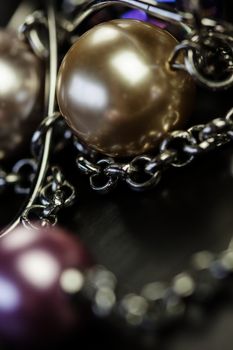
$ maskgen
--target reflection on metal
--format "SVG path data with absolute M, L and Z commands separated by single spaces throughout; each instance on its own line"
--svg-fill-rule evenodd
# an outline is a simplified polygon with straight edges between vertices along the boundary
M 153 2 L 154 4 L 142 1 L 132 0 L 117 0 L 119 1 L 111 0 L 108 1 L 90 1 L 78 15 L 74 21 L 70 22 L 64 22 L 65 29 L 71 33 L 75 31 L 88 17 L 92 15 L 98 11 L 107 7 L 114 6 L 124 6 L 132 8 L 141 10 L 145 12 L 149 15 L 158 19 L 175 24 L 181 27 L 185 30 L 188 35 L 192 30 L 191 28 L 195 21 L 192 14 L 188 13 L 183 13 L 179 12 L 163 7 L 157 2 Z
M 8 23 L 7 27 L 12 29 L 17 30 L 27 16 L 31 14 L 35 9 L 35 2 L 33 1 L 29 1 L 21 1 L 17 9 Z
M 57 40 L 56 25 L 55 10 L 52 1 L 49 1 L 47 14 L 48 22 L 49 44 L 49 62 L 47 72 L 47 78 L 49 82 L 49 89 L 48 108 L 47 114 L 50 116 L 54 114 L 55 102 L 56 87 L 57 67 Z M 43 184 L 48 168 L 48 162 L 51 144 L 52 132 L 52 128 L 49 128 L 46 132 L 44 140 L 43 148 L 38 165 L 38 169 L 33 183 L 32 190 L 30 197 L 25 207 L 22 212 L 17 219 L 13 222 L 11 226 L 3 232 L 4 235 L 11 231 L 20 224 L 22 216 L 24 215 L 25 211 L 28 211 L 30 207 L 34 204 L 38 196 L 38 194 Z

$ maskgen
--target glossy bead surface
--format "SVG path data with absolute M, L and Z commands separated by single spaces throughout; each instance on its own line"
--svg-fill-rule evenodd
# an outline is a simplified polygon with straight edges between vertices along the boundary
M 105 154 L 112 156 L 127 156 L 140 154 L 149 150 L 170 130 L 183 126 L 192 110 L 193 98 L 195 87 L 191 79 L 186 73 L 179 71 L 171 71 L 168 65 L 168 60 L 177 42 L 169 33 L 150 24 L 134 20 L 127 20 L 122 19 L 108 22 L 96 26 L 82 36 L 71 48 L 63 60 L 59 73 L 57 91 L 58 102 L 61 112 L 76 135 L 89 146 Z
M 39 115 L 39 105 L 44 103 L 40 98 L 44 74 L 42 64 L 36 56 L 32 53 L 27 45 L 17 37 L 16 33 L 5 30 L 0 30 L 0 127 L 0 160 L 18 152 L 19 148 L 33 132 L 35 127 L 38 123 L 39 117 L 41 120 L 41 115 Z
M 44 341 L 48 342 L 59 341 L 65 335 L 75 327 L 80 325 L 82 318 L 81 311 L 74 308 L 71 302 L 70 291 L 74 292 L 74 288 L 81 288 L 82 284 L 82 272 L 90 263 L 89 257 L 81 243 L 79 242 L 69 234 L 59 229 L 42 229 L 38 231 L 28 230 L 22 227 L 20 227 L 13 232 L 0 239 L 0 340 L 12 344 L 20 344 L 35 345 L 38 340 L 41 345 Z

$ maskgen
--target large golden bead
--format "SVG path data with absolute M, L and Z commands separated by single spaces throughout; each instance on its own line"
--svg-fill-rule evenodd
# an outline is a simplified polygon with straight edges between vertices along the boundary
M 26 144 L 30 140 L 31 136 L 41 117 L 41 112 L 42 108 L 39 106 L 43 103 L 42 94 L 42 90 L 44 79 L 44 70 L 41 61 L 33 54 L 28 45 L 19 39 L 16 33 L 8 30 L 0 30 L 0 124 L 0 160 L 17 155 L 19 148 Z
M 191 79 L 185 72 L 177 71 L 171 71 L 168 65 L 168 60 L 177 42 L 175 38 L 167 32 L 147 23 L 134 20 L 115 20 L 98 25 L 81 36 L 68 52 L 63 61 L 59 73 L 57 91 L 58 102 L 61 112 L 76 135 L 89 146 L 105 154 L 112 156 L 128 156 L 140 154 L 154 147 L 157 142 L 169 131 L 182 126 L 187 120 L 193 104 L 194 84 Z

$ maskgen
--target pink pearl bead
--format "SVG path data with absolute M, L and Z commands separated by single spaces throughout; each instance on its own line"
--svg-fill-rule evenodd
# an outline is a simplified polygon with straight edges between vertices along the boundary
M 78 293 L 83 281 L 81 272 L 90 265 L 90 259 L 83 245 L 69 234 L 60 229 L 43 229 L 35 231 L 19 227 L 13 232 L 0 239 L 0 340 L 4 339 L 6 343 L 33 345 L 44 340 L 47 342 L 61 339 L 79 324 L 82 318 L 81 309 L 77 310 L 72 306 L 70 292 Z

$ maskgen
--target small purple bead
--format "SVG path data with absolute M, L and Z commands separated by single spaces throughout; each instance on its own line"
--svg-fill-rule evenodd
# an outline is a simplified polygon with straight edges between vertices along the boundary
M 147 21 L 148 19 L 148 18 L 147 14 L 143 11 L 134 9 L 135 10 L 131 10 L 124 13 L 121 17 L 121 18 L 126 19 L 134 19 L 142 21 Z
M 53 342 L 63 338 L 67 334 L 80 324 L 82 316 L 72 305 L 69 293 L 64 291 L 62 280 L 65 274 L 70 272 L 70 279 L 76 275 L 82 277 L 81 271 L 90 266 L 90 259 L 82 244 L 69 234 L 60 229 L 43 229 L 35 231 L 20 227 L 13 232 L 0 239 L 0 340 L 12 344 L 20 344 L 33 345 L 44 340 Z

